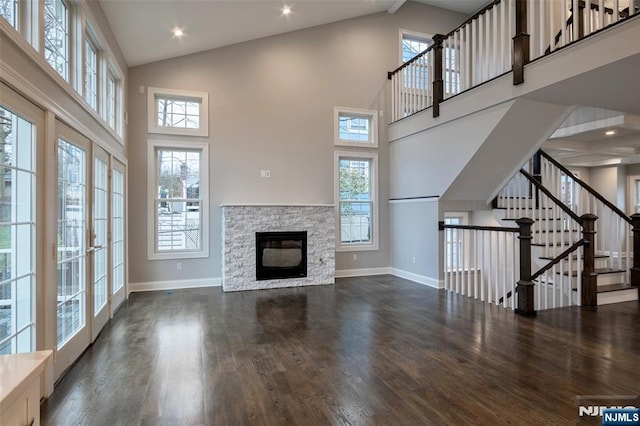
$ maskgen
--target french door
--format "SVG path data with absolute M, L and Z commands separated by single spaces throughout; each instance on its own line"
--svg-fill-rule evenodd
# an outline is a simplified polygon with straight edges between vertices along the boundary
M 94 145 L 93 150 L 93 179 L 92 228 L 90 234 L 90 246 L 88 251 L 92 259 L 92 315 L 93 313 L 91 340 L 95 340 L 109 318 L 109 309 L 108 302 L 110 290 L 109 281 L 109 265 L 108 258 L 109 248 L 108 239 L 109 217 L 109 155 L 102 149 Z
M 111 316 L 124 300 L 126 296 L 125 281 L 126 277 L 125 228 L 125 187 L 126 183 L 125 166 L 121 162 L 112 159 L 111 178 L 111 270 L 112 275 L 111 302 Z
M 57 121 L 56 157 L 57 161 L 57 228 L 55 245 L 56 249 L 57 279 L 56 310 L 56 338 L 55 377 L 58 378 L 82 353 L 89 344 L 91 337 L 89 295 L 91 289 L 87 285 L 91 264 L 89 263 L 90 219 L 88 198 L 91 142 L 83 136 Z

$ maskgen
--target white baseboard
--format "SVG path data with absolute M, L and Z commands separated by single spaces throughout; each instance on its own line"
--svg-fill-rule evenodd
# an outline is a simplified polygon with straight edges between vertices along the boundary
M 204 287 L 214 287 L 222 285 L 222 278 L 207 278 L 205 279 L 175 280 L 171 281 L 159 281 L 149 282 L 129 283 L 129 292 L 138 292 L 162 290 L 167 290 L 184 289 Z
M 444 288 L 444 281 L 418 274 L 395 268 L 391 268 L 391 274 L 398 277 L 406 279 L 431 287 L 438 289 Z
M 378 268 L 365 268 L 359 269 L 337 270 L 335 272 L 335 277 L 337 278 L 356 277 L 365 276 L 380 275 L 391 274 L 391 268 L 387 267 L 380 267 Z

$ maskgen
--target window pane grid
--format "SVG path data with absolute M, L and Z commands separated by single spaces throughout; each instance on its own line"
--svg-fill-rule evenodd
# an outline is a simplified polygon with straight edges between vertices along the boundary
M 340 242 L 344 244 L 357 243 L 372 243 L 373 203 L 371 189 L 371 160 L 339 158 L 339 180 Z
M 124 175 L 119 169 L 113 169 L 113 180 L 112 184 L 113 188 L 112 205 L 112 257 L 113 293 L 117 292 L 124 284 Z
M 89 39 L 85 43 L 85 99 L 94 111 L 97 106 L 97 51 Z
M 108 125 L 113 129 L 116 130 L 116 118 L 117 100 L 116 89 L 117 85 L 116 80 L 112 75 L 109 74 L 107 84 L 107 111 L 106 113 Z
M 84 300 L 85 295 L 86 241 L 85 237 L 86 221 L 85 203 L 86 197 L 86 184 L 84 174 L 86 169 L 84 151 L 61 139 L 58 143 L 58 229 L 57 244 L 58 266 L 57 313 L 57 341 L 59 346 L 63 345 L 81 328 L 85 325 Z
M 34 299 L 35 269 L 35 225 L 34 216 L 35 172 L 33 168 L 34 136 L 34 125 L 0 106 L 0 336 L 0 354 L 32 351 L 35 334 Z
M 54 69 L 66 80 L 68 79 L 68 42 L 69 38 L 68 29 L 68 19 L 67 7 L 63 1 L 59 0 L 45 0 L 45 11 L 44 16 L 45 26 L 44 31 L 45 37 L 45 44 L 44 48 L 45 58 Z
M 157 108 L 157 125 L 163 127 L 181 128 L 190 129 L 200 129 L 200 103 L 192 101 L 167 98 L 157 98 L 156 106 Z
M 344 140 L 362 142 L 371 142 L 371 118 L 366 116 L 348 115 L 340 112 L 339 117 L 339 139 Z
M 202 221 L 201 206 L 202 202 L 199 189 L 200 175 L 201 151 L 196 151 L 157 149 L 157 172 L 156 177 L 157 195 L 155 199 L 156 223 L 156 241 L 155 248 L 157 253 L 170 252 L 198 251 L 202 249 Z
M 18 0 L 0 0 L 0 15 L 12 26 L 18 30 Z
M 107 301 L 107 234 L 108 214 L 107 210 L 108 188 L 107 164 L 99 158 L 95 158 L 94 165 L 94 203 L 93 210 L 94 220 L 93 224 L 94 230 L 94 245 L 96 249 L 93 256 L 94 262 L 94 314 L 98 313 L 105 305 Z

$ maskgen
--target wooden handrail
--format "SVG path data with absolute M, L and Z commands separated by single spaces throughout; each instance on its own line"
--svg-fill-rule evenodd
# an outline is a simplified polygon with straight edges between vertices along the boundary
M 433 44 L 428 47 L 428 48 L 416 55 L 416 56 L 405 62 L 395 69 L 395 70 L 388 72 L 388 78 L 389 80 L 393 77 L 392 76 L 411 64 L 416 61 L 420 58 L 425 55 L 430 51 L 434 49 L 434 45 Z
M 439 230 L 450 229 L 474 230 L 487 231 L 510 232 L 515 233 L 519 232 L 519 228 L 515 227 L 498 227 L 486 226 L 464 225 L 453 225 L 445 224 L 444 221 L 439 221 Z
M 560 262 L 580 247 L 588 243 L 583 238 L 564 251 L 551 261 L 539 270 L 533 274 L 532 273 L 531 279 L 534 280 Z
M 577 177 L 568 169 L 556 160 L 543 151 L 539 150 L 540 154 L 558 168 L 580 185 L 588 192 L 612 210 L 630 224 L 632 222 L 630 218 L 616 206 L 605 198 L 590 186 L 586 183 Z
M 546 188 L 524 169 L 521 169 L 521 173 L 540 191 L 546 195 L 556 204 L 568 215 L 582 226 L 582 219 L 574 212 L 557 198 Z

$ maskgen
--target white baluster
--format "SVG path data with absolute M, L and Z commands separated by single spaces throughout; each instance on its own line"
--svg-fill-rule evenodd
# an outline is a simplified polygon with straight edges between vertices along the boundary
M 492 78 L 500 74 L 498 70 L 498 61 L 500 58 L 498 53 L 499 51 L 499 46 L 498 29 L 500 24 L 498 20 L 498 10 L 499 4 L 492 7 L 492 25 L 493 29 L 492 40 L 493 49 L 492 53 L 493 61 Z
M 480 268 L 481 277 L 480 275 L 480 289 L 481 299 L 484 303 L 485 299 L 485 291 L 484 276 L 485 270 L 489 269 L 485 266 L 485 230 L 480 231 L 482 247 L 480 255 L 481 259 Z

